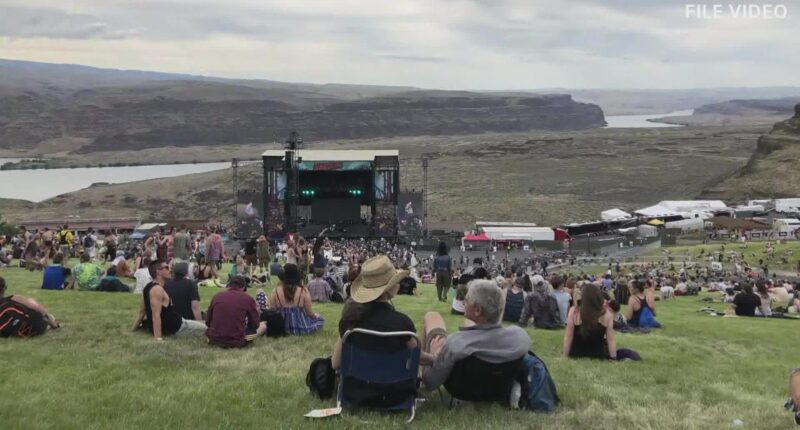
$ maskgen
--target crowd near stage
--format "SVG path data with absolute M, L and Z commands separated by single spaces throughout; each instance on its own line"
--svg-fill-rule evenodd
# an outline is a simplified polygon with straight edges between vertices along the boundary
M 254 234 L 264 234 L 271 240 L 281 240 L 291 233 L 298 233 L 303 236 L 314 237 L 324 230 L 327 237 L 355 238 L 360 237 L 395 237 L 409 230 L 409 223 L 413 227 L 422 225 L 421 199 L 414 196 L 400 196 L 399 150 L 297 150 L 269 150 L 263 153 L 263 189 L 261 197 L 264 212 L 260 213 L 258 208 L 251 208 L 250 216 L 261 220 L 261 228 L 257 228 L 258 223 L 240 223 L 240 225 L 251 225 L 253 231 L 240 231 L 240 236 L 250 236 Z M 403 208 L 397 205 L 403 201 Z

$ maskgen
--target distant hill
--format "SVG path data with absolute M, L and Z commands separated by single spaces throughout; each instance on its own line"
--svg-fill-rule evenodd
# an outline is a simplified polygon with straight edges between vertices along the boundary
M 600 105 L 606 115 L 646 114 L 667 113 L 680 110 L 696 109 L 700 106 L 737 99 L 773 99 L 785 97 L 800 97 L 800 87 L 745 87 L 743 88 L 707 88 L 666 90 L 648 89 L 626 90 L 604 89 L 565 89 L 529 90 L 528 92 L 543 94 L 554 93 L 570 93 L 576 101 Z
M 292 130 L 300 131 L 306 139 L 313 140 L 545 130 L 578 130 L 606 125 L 602 110 L 595 105 L 574 102 L 569 95 L 560 94 L 508 96 L 462 91 L 425 90 L 409 87 L 327 84 L 323 85 L 256 80 L 236 80 L 152 72 L 113 70 L 71 65 L 59 65 L 3 60 L 0 64 L 0 148 L 46 153 L 51 149 L 81 153 L 175 146 L 258 144 L 284 138 Z
M 800 142 L 800 103 L 794 106 L 794 116 L 788 119 L 775 124 L 770 133 L 762 136 L 758 140 L 756 151 L 745 166 L 736 173 L 715 186 L 704 191 L 703 196 L 708 198 L 738 200 L 767 197 L 775 198 L 800 196 Z

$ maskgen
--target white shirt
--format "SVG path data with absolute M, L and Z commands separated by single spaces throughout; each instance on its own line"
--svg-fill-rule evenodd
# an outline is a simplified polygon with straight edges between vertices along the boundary
M 136 285 L 133 293 L 142 294 L 143 290 L 148 283 L 152 281 L 149 271 L 147 267 L 143 267 L 135 271 L 134 276 L 136 280 Z

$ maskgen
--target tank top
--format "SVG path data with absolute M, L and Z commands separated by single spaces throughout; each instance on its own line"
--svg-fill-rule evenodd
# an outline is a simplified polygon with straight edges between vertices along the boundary
M 599 324 L 585 336 L 581 334 L 580 325 L 575 325 L 574 329 L 574 333 L 570 350 L 569 356 L 573 358 L 584 358 L 607 359 L 608 355 L 607 345 L 605 335 L 607 329 L 605 325 Z
M 647 302 L 646 297 L 643 298 L 638 296 L 633 296 L 639 301 L 640 305 L 640 309 L 634 312 L 630 321 L 627 322 L 631 325 L 638 326 L 640 321 L 641 313 L 645 308 L 651 309 L 650 308 Z M 652 313 L 652 308 L 651 311 Z
M 162 335 L 171 335 L 176 333 L 181 327 L 183 323 L 182 318 L 177 312 L 171 299 L 167 308 L 162 306 L 161 311 L 161 315 Z M 150 293 L 156 282 L 149 282 L 143 291 L 143 297 L 147 319 L 143 324 L 153 333 L 152 321 L 153 321 L 152 311 L 150 303 Z

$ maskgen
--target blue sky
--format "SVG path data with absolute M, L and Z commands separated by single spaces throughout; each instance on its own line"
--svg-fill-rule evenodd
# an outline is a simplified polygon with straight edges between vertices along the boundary
M 787 19 L 686 19 L 684 1 L 662 0 L 374 0 L 282 1 L 260 0 L 0 0 L 0 57 L 38 61 L 85 64 L 91 66 L 202 74 L 236 78 L 260 78 L 287 81 L 407 85 L 429 88 L 462 89 L 603 88 L 685 88 L 731 86 L 799 85 L 800 62 L 800 1 L 784 1 L 789 14 Z M 748 4 L 779 3 L 775 1 L 752 2 Z M 710 3 L 730 4 L 719 0 Z

